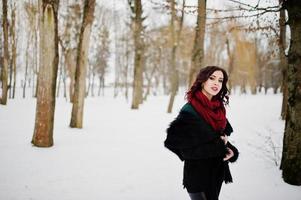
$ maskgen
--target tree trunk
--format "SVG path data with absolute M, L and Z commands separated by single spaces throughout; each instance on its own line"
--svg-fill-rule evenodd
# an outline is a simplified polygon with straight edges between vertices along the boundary
M 114 64 L 115 72 L 114 89 L 114 98 L 116 98 L 118 96 L 120 84 L 121 68 L 121 66 L 119 64 L 118 57 L 119 55 L 117 42 L 118 38 L 117 33 L 118 28 L 117 19 L 117 13 L 118 12 L 114 11 L 113 21 L 114 25 L 114 50 L 115 56 Z M 115 8 L 116 4 L 115 0 L 113 1 L 113 5 Z
M 130 58 L 130 52 L 129 41 L 130 40 L 126 39 L 126 42 L 125 47 L 126 45 L 125 49 L 126 47 L 125 53 L 126 51 L 125 56 L 125 60 L 126 60 L 124 72 L 124 79 L 125 93 L 125 97 L 127 101 L 128 99 L 129 88 L 128 79 L 129 64 Z
M 171 113 L 176 94 L 177 94 L 178 83 L 179 77 L 176 64 L 176 56 L 177 44 L 175 34 L 175 23 L 176 17 L 175 0 L 171 0 L 170 2 L 171 14 L 170 24 L 171 42 L 172 47 L 171 48 L 171 55 L 170 64 L 171 68 L 170 79 L 171 88 L 170 86 L 170 96 L 167 111 L 167 113 Z
M 189 87 L 192 85 L 195 79 L 199 69 L 202 67 L 204 58 L 204 38 L 205 34 L 206 18 L 206 0 L 198 0 L 198 9 L 197 24 L 195 30 L 195 34 L 194 45 L 192 53 L 192 58 L 191 67 L 189 75 Z
M 67 79 L 67 74 L 66 65 L 64 62 L 63 67 L 64 72 L 63 79 L 63 86 L 64 90 L 63 94 L 65 99 L 67 100 L 67 85 L 66 81 Z
M 39 8 L 41 19 L 39 26 L 40 26 L 40 57 L 38 79 L 39 85 L 38 83 L 37 100 L 36 115 L 34 132 L 32 142 L 33 145 L 40 147 L 49 147 L 53 145 L 53 125 L 54 121 L 55 101 L 55 97 L 56 83 L 58 67 L 58 25 L 57 16 L 58 10 L 59 0 L 53 0 L 51 1 L 43 0 Z
M 12 65 L 13 81 L 11 89 L 12 91 L 12 98 L 15 98 L 16 84 L 16 72 L 17 74 L 16 65 L 16 59 L 17 55 L 16 51 L 17 47 L 16 28 L 16 6 L 14 2 L 12 10 L 12 43 Z
M 63 89 L 63 97 L 67 99 L 67 86 L 66 82 L 67 76 L 67 69 L 66 65 L 67 67 L 66 58 L 66 49 L 63 45 L 59 37 L 59 43 L 61 47 L 60 56 L 60 62 L 62 73 Z
M 75 77 L 75 84 L 73 100 L 73 104 L 71 118 L 70 127 L 77 128 L 83 128 L 83 119 L 84 101 L 85 97 L 86 77 L 86 71 L 88 55 L 89 42 L 90 38 L 91 29 L 94 16 L 95 0 L 85 0 L 85 4 L 84 8 L 83 19 L 80 35 L 78 48 L 76 68 Z
M 284 2 L 284 6 L 287 10 L 289 19 L 288 23 L 290 27 L 291 33 L 290 48 L 288 54 L 288 108 L 286 118 L 285 130 L 283 144 L 282 163 L 281 161 L 282 174 L 284 181 L 290 184 L 297 185 L 301 185 L 301 117 L 301 92 L 300 88 L 301 78 L 301 2 L 297 0 L 289 0 Z
M 9 98 L 14 98 L 15 94 L 15 82 L 16 74 L 15 76 L 16 70 L 15 71 L 16 65 L 16 40 L 15 27 L 16 29 L 15 22 L 15 16 L 16 10 L 15 1 L 13 4 L 13 2 L 9 5 L 11 5 L 11 23 L 10 27 L 11 43 L 11 57 L 9 79 Z
M 32 37 L 33 37 L 32 40 L 34 40 L 34 44 L 33 57 L 33 66 L 32 64 L 33 72 L 32 76 L 33 84 L 33 95 L 31 95 L 35 98 L 37 97 L 38 83 L 38 52 L 38 29 L 39 28 L 35 27 L 35 30 Z
M 88 72 L 88 88 L 87 86 L 85 97 L 88 97 L 89 94 L 91 89 L 91 79 L 92 73 L 91 75 L 92 71 L 92 67 L 90 66 L 87 68 L 89 69 Z
M 62 72 L 62 62 L 60 58 L 60 62 L 59 60 L 60 63 L 59 68 L 58 72 L 59 70 L 59 74 L 57 86 L 56 97 L 59 97 L 60 89 L 61 85 L 60 87 L 61 83 L 61 79 L 63 78 L 62 75 L 63 77 Z
M 158 65 L 157 67 L 156 62 L 152 67 L 151 73 L 150 73 L 149 77 L 146 77 L 147 81 L 147 86 L 146 91 L 144 95 L 143 100 L 146 101 L 149 94 L 150 94 L 150 90 L 152 82 L 153 77 L 155 73 L 155 70 L 156 72 Z
M 171 84 L 171 89 L 170 98 L 168 106 L 167 113 L 171 113 L 172 111 L 173 106 L 175 97 L 177 93 L 179 85 L 179 76 L 176 64 L 176 54 L 179 41 L 183 23 L 184 16 L 185 0 L 183 2 L 181 20 L 179 26 L 179 28 L 176 35 L 175 25 L 176 17 L 175 0 L 171 0 L 171 22 L 170 26 L 171 38 L 172 47 L 171 54 L 171 78 L 170 76 Z
M 29 50 L 30 40 L 28 37 L 26 50 L 25 67 L 24 77 L 23 92 L 23 98 L 27 97 L 26 96 L 26 90 L 28 75 L 29 55 Z
M 283 77 L 282 83 L 282 87 L 283 99 L 282 103 L 281 116 L 283 120 L 285 120 L 287 111 L 288 92 L 287 77 L 287 71 L 288 65 L 285 53 L 286 43 L 286 32 L 285 15 L 285 11 L 283 8 L 280 12 L 279 27 L 280 25 L 280 38 L 279 45 L 280 53 L 279 51 L 280 57 L 280 61 L 282 69 L 282 79 Z M 284 0 L 279 0 L 279 4 L 281 5 L 283 1 Z
M 227 37 L 226 41 L 227 53 L 229 61 L 228 62 L 228 76 L 230 77 L 233 71 L 233 56 L 231 52 L 230 51 L 230 47 L 229 40 Z M 232 79 L 229 79 L 228 82 L 229 90 L 231 94 L 233 86 L 232 82 Z
M 92 79 L 91 92 L 91 96 L 94 97 L 94 93 L 95 81 L 95 72 L 92 72 Z
M 104 77 L 103 75 L 100 75 L 98 76 L 99 82 L 98 95 L 99 97 L 102 91 L 102 96 L 104 96 L 104 90 L 105 84 L 104 86 L 105 82 Z
M 75 50 L 68 49 L 67 51 L 66 49 L 64 56 L 65 60 L 65 64 L 68 70 L 67 70 L 69 74 L 70 81 L 69 88 L 69 94 L 70 102 L 73 103 L 74 91 L 75 81 L 75 77 L 76 61 L 76 54 Z
M 7 71 L 8 71 L 9 58 L 8 39 L 8 28 L 7 9 L 7 0 L 2 0 L 3 19 L 2 26 L 3 24 L 4 47 L 3 45 L 4 50 L 3 65 L 1 77 L 2 83 L 2 95 L 0 99 L 0 103 L 4 105 L 8 104 L 7 103 L 7 99 L 8 83 L 8 75 Z
M 143 60 L 144 48 L 142 36 L 143 27 L 142 24 L 142 7 L 141 0 L 134 0 L 134 12 L 135 16 L 133 20 L 134 36 L 135 55 L 134 56 L 134 74 L 133 87 L 132 104 L 131 108 L 134 109 L 138 109 L 143 100 Z

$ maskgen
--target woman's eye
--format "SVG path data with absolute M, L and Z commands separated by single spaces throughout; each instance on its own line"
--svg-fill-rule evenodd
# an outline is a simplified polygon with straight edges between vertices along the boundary
M 210 80 L 214 80 L 214 78 L 213 77 L 209 77 Z
M 223 83 L 223 80 L 219 80 L 220 83 Z

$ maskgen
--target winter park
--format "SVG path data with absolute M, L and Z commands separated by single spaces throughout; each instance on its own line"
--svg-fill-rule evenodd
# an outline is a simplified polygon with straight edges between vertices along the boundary
M 0 200 L 184 200 L 301 200 L 301 194 L 301 24 L 301 2 L 296 0 L 229 0 L 225 1 L 211 0 L 82 0 L 54 1 L 40 0 L 2 0 L 0 4 L 0 41 Z

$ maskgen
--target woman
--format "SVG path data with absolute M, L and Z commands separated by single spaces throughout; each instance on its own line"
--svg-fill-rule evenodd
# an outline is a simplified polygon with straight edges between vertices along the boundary
M 209 66 L 201 69 L 195 82 L 187 93 L 186 98 L 188 102 L 184 105 L 176 119 L 172 122 L 167 130 L 167 138 L 164 143 L 167 148 L 176 154 L 184 163 L 184 171 L 183 184 L 190 196 L 191 200 L 218 200 L 218 198 L 223 180 L 226 184 L 233 181 L 229 170 L 228 162 L 233 162 L 237 160 L 238 156 L 238 150 L 228 142 L 228 138 L 233 130 L 230 124 L 226 118 L 226 113 L 224 105 L 228 104 L 229 98 L 227 95 L 229 91 L 226 86 L 228 78 L 226 71 L 219 67 L 213 66 Z

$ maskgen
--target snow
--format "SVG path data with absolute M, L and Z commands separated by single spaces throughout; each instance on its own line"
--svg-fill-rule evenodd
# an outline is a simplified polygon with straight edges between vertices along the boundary
M 32 99 L 23 99 L 19 98 L 9 101 L 7 106 L 0 106 L 0 127 L 1 132 L 0 147 L 0 199 L 7 200 L 80 200 L 85 199 L 94 200 L 98 199 L 115 200 L 177 200 L 190 199 L 182 186 L 182 171 L 183 163 L 162 145 L 166 135 L 165 130 L 184 103 L 183 95 L 177 95 L 173 114 L 166 114 L 168 96 L 151 97 L 137 110 L 130 110 L 130 102 L 120 97 L 115 99 L 108 95 L 104 97 L 88 98 L 85 103 L 84 124 L 84 129 L 72 129 L 68 127 L 71 113 L 71 104 L 62 98 L 58 98 L 56 104 L 54 135 L 54 146 L 50 148 L 41 148 L 33 147 L 30 142 L 33 133 L 36 101 Z M 232 94 L 230 98 L 230 105 L 227 109 L 228 118 L 234 128 L 234 132 L 230 139 L 239 149 L 241 153 L 238 161 L 230 166 L 234 182 L 223 186 L 219 200 L 262 200 L 266 199 L 281 200 L 300 200 L 301 194 L 301 187 L 289 185 L 282 180 L 279 168 L 284 123 L 280 118 L 281 94 L 269 94 L 247 95 Z

